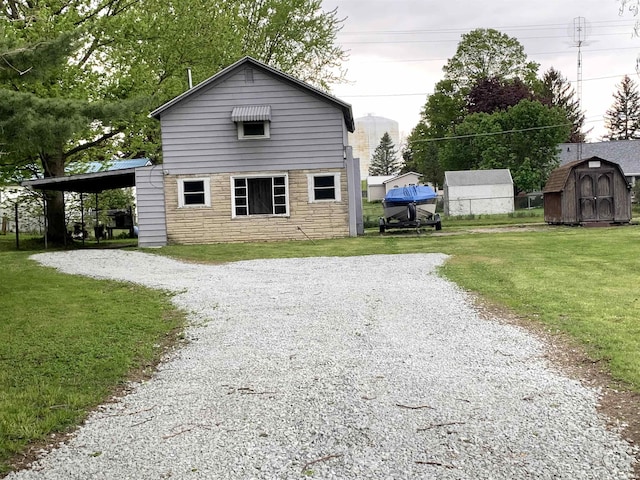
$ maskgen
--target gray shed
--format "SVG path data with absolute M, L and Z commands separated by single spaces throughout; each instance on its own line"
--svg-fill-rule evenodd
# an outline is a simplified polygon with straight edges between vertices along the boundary
M 449 171 L 445 172 L 444 195 L 444 207 L 445 215 L 452 216 L 479 214 L 493 214 L 510 213 L 514 211 L 514 194 L 512 178 L 509 169 L 494 169 L 492 170 L 479 170 Z
M 551 172 L 544 189 L 544 218 L 547 223 L 560 224 L 628 223 L 631 219 L 631 189 L 619 164 L 597 157 L 586 158 L 565 164 Z

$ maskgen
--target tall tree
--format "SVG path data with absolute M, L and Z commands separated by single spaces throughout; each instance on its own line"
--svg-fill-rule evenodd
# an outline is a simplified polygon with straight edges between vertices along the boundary
M 379 144 L 376 148 L 372 157 L 369 169 L 369 174 L 374 176 L 379 175 L 396 175 L 400 170 L 400 161 L 398 158 L 398 152 L 388 132 L 385 132 L 382 137 Z
M 205 79 L 244 55 L 249 55 L 323 87 L 334 81 L 345 52 L 334 43 L 342 22 L 334 12 L 322 12 L 320 0 L 224 0 L 220 2 L 205 0 L 141 0 L 134 2 L 130 0 L 12 0 L 0 3 L 0 105 L 4 130 L 0 129 L 0 160 L 7 168 L 36 167 L 46 176 L 62 176 L 66 163 L 90 152 L 92 158 L 109 158 L 114 155 L 144 155 L 160 160 L 159 124 L 147 118 L 147 111 L 186 90 L 186 68 L 192 68 L 196 81 Z M 51 194 L 49 226 L 52 240 L 61 240 L 65 232 L 61 194 Z M 46 48 L 59 54 L 46 56 L 37 53 Z
M 518 40 L 494 29 L 487 29 L 479 28 L 462 35 L 455 54 L 443 68 L 446 79 L 453 80 L 461 90 L 468 91 L 479 79 L 494 78 L 505 80 L 519 78 L 529 84 L 535 81 L 539 64 L 528 60 L 523 47 Z
M 611 108 L 606 111 L 605 118 L 605 123 L 608 133 L 605 138 L 609 140 L 623 140 L 636 139 L 640 138 L 640 96 L 636 84 L 629 76 L 625 75 L 613 96 L 614 102 Z
M 563 142 L 577 143 L 584 142 L 586 134 L 583 131 L 585 118 L 584 114 L 580 109 L 580 105 L 573 89 L 567 79 L 557 70 L 552 67 L 543 74 L 539 89 L 539 98 L 544 104 L 556 106 L 562 109 L 565 113 L 568 121 L 571 125 L 571 129 L 568 138 Z

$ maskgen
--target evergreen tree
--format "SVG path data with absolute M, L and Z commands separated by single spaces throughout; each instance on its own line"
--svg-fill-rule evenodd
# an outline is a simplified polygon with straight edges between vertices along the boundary
M 585 141 L 585 134 L 583 130 L 585 117 L 580 108 L 579 102 L 572 87 L 565 77 L 558 71 L 553 68 L 549 68 L 543 75 L 540 94 L 539 94 L 541 102 L 550 106 L 555 106 L 560 108 L 566 112 L 567 119 L 571 126 L 571 130 L 566 142 L 575 143 L 580 143 Z
M 380 143 L 376 148 L 372 157 L 369 170 L 369 174 L 375 176 L 381 175 L 385 176 L 397 174 L 400 170 L 400 162 L 398 159 L 398 152 L 395 147 L 388 132 L 385 132 L 381 139 Z
M 11 0 L 0 2 L 0 179 L 39 176 L 56 177 L 64 174 L 65 165 L 72 161 L 108 159 L 114 156 L 132 157 L 143 156 L 161 161 L 159 123 L 147 117 L 149 111 L 183 92 L 186 87 L 186 68 L 192 68 L 195 82 L 202 81 L 246 54 L 321 87 L 325 87 L 341 76 L 340 64 L 346 53 L 334 42 L 342 24 L 335 11 L 323 12 L 320 0 L 226 0 L 222 3 L 203 0 L 104 0 Z M 51 241 L 61 242 L 66 234 L 63 197 L 60 192 L 48 192 L 48 233 Z
M 604 137 L 609 140 L 619 140 L 640 139 L 640 96 L 635 83 L 630 77 L 625 75 L 618 88 L 618 92 L 614 93 L 614 102 L 611 108 L 605 113 L 605 125 L 609 133 Z

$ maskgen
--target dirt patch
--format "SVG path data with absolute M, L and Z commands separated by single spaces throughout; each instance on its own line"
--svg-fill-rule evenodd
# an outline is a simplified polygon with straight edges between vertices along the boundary
M 474 301 L 476 307 L 484 318 L 522 327 L 544 342 L 547 348 L 545 356 L 553 366 L 569 377 L 580 381 L 583 385 L 598 390 L 600 394 L 597 409 L 612 430 L 617 432 L 634 447 L 636 461 L 634 465 L 634 477 L 640 480 L 640 393 L 632 391 L 630 387 L 612 378 L 604 361 L 595 360 L 588 355 L 584 348 L 566 334 L 552 329 L 538 321 L 514 313 L 502 306 L 492 304 L 475 296 Z

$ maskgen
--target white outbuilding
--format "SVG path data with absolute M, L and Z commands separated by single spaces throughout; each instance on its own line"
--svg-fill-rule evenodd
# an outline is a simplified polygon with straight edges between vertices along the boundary
M 494 169 L 492 170 L 481 170 L 449 171 L 445 172 L 444 193 L 444 207 L 445 215 L 450 216 L 512 213 L 514 209 L 514 191 L 512 178 L 509 169 Z

